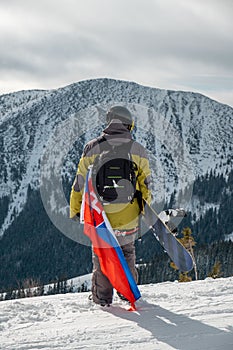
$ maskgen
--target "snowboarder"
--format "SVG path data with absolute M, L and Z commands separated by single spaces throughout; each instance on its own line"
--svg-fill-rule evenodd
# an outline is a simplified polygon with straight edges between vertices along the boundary
M 118 241 L 121 246 L 130 270 L 136 282 L 138 278 L 135 266 L 135 249 L 134 242 L 139 232 L 139 218 L 140 214 L 143 210 L 143 205 L 144 201 L 150 203 L 151 199 L 150 184 L 150 172 L 149 163 L 146 151 L 142 145 L 132 139 L 131 131 L 132 131 L 134 124 L 130 111 L 126 108 L 122 106 L 113 106 L 107 113 L 106 120 L 108 124 L 101 136 L 88 142 L 84 149 L 83 154 L 79 162 L 78 168 L 75 180 L 72 187 L 70 198 L 70 218 L 74 220 L 79 220 L 81 208 L 84 184 L 89 165 L 93 167 L 92 171 L 95 176 L 93 180 L 95 184 L 97 194 L 103 205 L 107 216 L 111 224 Z M 94 302 L 103 306 L 111 304 L 113 295 L 113 288 L 107 277 L 101 271 L 99 261 L 97 256 L 93 252 L 92 298 Z

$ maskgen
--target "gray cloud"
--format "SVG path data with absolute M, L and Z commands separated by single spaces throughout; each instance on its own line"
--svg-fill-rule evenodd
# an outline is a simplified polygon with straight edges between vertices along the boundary
M 233 90 L 232 78 L 233 74 L 233 41 L 232 36 L 233 24 L 231 19 L 232 9 L 232 1 L 198 0 L 192 1 L 176 0 L 175 5 L 173 0 L 133 0 L 124 1 L 120 0 L 66 0 L 43 0 L 36 2 L 29 0 L 9 0 L 0 2 L 1 17 L 0 26 L 0 43 L 1 47 L 0 60 L 0 92 L 18 90 L 22 78 L 22 88 L 48 88 L 61 86 L 79 80 L 100 77 L 109 77 L 135 81 L 146 85 L 171 89 L 181 88 L 211 94 L 211 90 L 224 101 L 224 90 L 227 92 L 225 102 L 233 104 L 233 99 L 229 102 L 229 92 Z

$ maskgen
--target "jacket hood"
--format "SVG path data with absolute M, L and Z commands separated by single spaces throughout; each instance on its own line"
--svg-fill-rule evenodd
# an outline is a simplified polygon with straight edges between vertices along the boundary
M 103 131 L 103 135 L 110 144 L 118 145 L 129 142 L 132 138 L 131 134 L 127 127 L 127 125 L 123 124 L 120 120 L 116 119 L 113 119 L 109 124 Z

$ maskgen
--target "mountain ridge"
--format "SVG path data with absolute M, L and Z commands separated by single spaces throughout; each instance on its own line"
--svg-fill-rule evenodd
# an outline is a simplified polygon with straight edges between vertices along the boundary
M 210 108 L 209 103 L 213 103 L 212 113 L 217 106 L 220 111 L 219 104 L 202 95 L 188 92 L 178 92 L 144 87 L 137 84 L 107 79 L 99 79 L 79 82 L 57 90 L 49 90 L 39 91 L 23 92 L 24 100 L 18 104 L 19 93 L 14 93 L 7 96 L 14 99 L 11 103 L 11 109 L 13 103 L 13 111 L 9 113 L 10 107 L 6 106 L 7 112 L 5 118 L 0 117 L 1 130 L 8 122 L 10 129 L 3 131 L 3 145 L 1 157 L 1 162 L 5 163 L 2 168 L 0 180 L 0 186 L 3 184 L 10 188 L 14 188 L 13 193 L 17 190 L 16 183 L 9 180 L 15 170 L 18 178 L 23 175 L 24 168 L 31 167 L 32 176 L 24 174 L 30 178 L 26 182 L 32 186 L 38 187 L 38 164 L 44 148 L 54 128 L 65 119 L 83 109 L 99 104 L 110 105 L 113 97 L 105 96 L 106 90 L 111 89 L 111 96 L 115 95 L 118 103 L 121 97 L 123 103 L 131 103 L 134 108 L 138 101 L 144 108 L 143 113 L 149 113 L 150 109 L 153 109 L 165 118 L 181 136 L 183 141 L 190 147 L 189 152 L 192 156 L 192 160 L 195 170 L 199 167 L 196 175 L 203 175 L 201 168 L 205 167 L 204 173 L 218 163 L 216 154 L 222 155 L 222 149 L 228 146 L 223 141 L 227 134 L 230 143 L 230 135 L 221 123 L 221 118 L 214 118 L 219 121 L 217 132 L 210 122 L 212 118 L 204 113 L 195 121 L 194 113 L 200 114 L 205 105 Z M 215 138 L 219 138 L 217 144 L 213 138 L 209 141 L 211 134 L 201 135 L 206 128 L 208 123 L 213 130 Z M 145 141 L 146 133 L 142 136 L 137 131 L 135 136 L 149 149 Z M 145 122 L 138 115 L 137 122 L 143 124 L 141 129 L 146 127 Z M 155 114 L 151 117 L 144 115 L 150 123 L 154 123 Z M 208 142 L 212 152 L 211 157 L 205 146 Z M 4 100 L 3 102 L 0 115 L 4 117 Z M 227 113 L 231 112 L 231 118 L 233 111 L 232 107 L 227 107 Z M 199 159 L 200 147 L 203 148 L 201 160 Z M 186 119 L 181 121 L 182 112 Z M 3 176 L 5 167 L 8 175 Z M 25 197 L 25 191 L 22 191 L 21 197 Z M 32 168 L 37 169 L 35 176 Z M 13 102 L 16 98 L 16 108 Z M 22 171 L 14 169 L 21 167 Z M 187 96 L 193 100 L 186 100 Z M 1 191 L 1 198 L 5 192 Z M 121 89 L 123 94 L 118 94 Z M 190 113 L 186 112 L 190 107 Z M 199 124 L 202 123 L 202 131 Z M 212 164 L 208 164 L 211 160 Z
M 127 106 L 132 111 L 136 124 L 133 137 L 147 148 L 151 163 L 154 200 L 161 202 L 163 207 L 169 203 L 173 206 L 184 203 L 184 208 L 197 216 L 190 219 L 192 223 L 199 220 L 212 210 L 221 215 L 223 202 L 228 203 L 232 189 L 229 180 L 232 169 L 232 154 L 233 108 L 219 103 L 201 94 L 144 87 L 136 83 L 111 79 L 93 79 L 72 84 L 55 90 L 34 90 L 15 93 L 0 96 L 0 232 L 0 236 L 13 234 L 29 237 L 29 228 L 25 229 L 22 223 L 27 221 L 27 213 L 35 215 L 32 206 L 37 205 L 33 198 L 39 198 L 38 192 L 41 185 L 41 168 L 43 156 L 48 148 L 51 139 L 64 125 L 64 132 L 57 149 L 61 154 L 65 143 L 72 139 L 69 150 L 65 156 L 62 168 L 57 170 L 62 179 L 64 191 L 67 199 L 66 210 L 68 210 L 68 200 L 70 188 L 76 172 L 76 168 L 85 143 L 90 139 L 99 135 L 105 124 L 105 112 L 111 105 L 120 103 Z M 202 190 L 200 195 L 196 188 L 193 196 L 193 184 L 200 183 L 211 174 L 212 178 L 206 182 L 209 191 Z M 213 184 L 218 186 L 221 197 L 221 204 L 218 199 L 208 203 Z M 42 205 L 40 203 L 37 215 L 43 222 L 47 222 L 46 213 L 42 214 Z M 56 189 L 51 188 L 50 198 L 56 198 Z M 47 231 L 52 232 L 52 227 L 43 226 L 45 237 Z M 40 232 L 40 226 L 36 217 L 34 224 Z M 6 260 L 14 258 L 14 248 Z M 7 236 L 5 249 L 10 247 Z M 203 199 L 208 202 L 203 207 Z M 226 180 L 220 181 L 221 175 Z M 204 212 L 196 215 L 200 210 Z M 230 234 L 227 229 L 225 234 Z M 223 217 L 220 221 L 225 222 Z M 36 230 L 32 227 L 31 232 Z

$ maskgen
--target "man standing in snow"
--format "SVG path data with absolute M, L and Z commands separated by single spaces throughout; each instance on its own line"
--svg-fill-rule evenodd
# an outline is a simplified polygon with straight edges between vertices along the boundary
M 79 163 L 75 180 L 72 189 L 70 199 L 70 217 L 74 220 L 79 220 L 81 208 L 84 185 L 88 168 L 92 165 L 95 176 L 94 180 L 96 191 L 120 245 L 131 272 L 135 280 L 138 278 L 135 263 L 136 259 L 134 241 L 138 234 L 139 228 L 139 218 L 140 214 L 143 210 L 143 200 L 150 202 L 151 194 L 149 189 L 150 177 L 149 161 L 144 147 L 132 139 L 131 133 L 134 124 L 131 113 L 127 108 L 120 106 L 114 106 L 108 111 L 106 120 L 108 124 L 100 137 L 92 140 L 85 146 L 84 151 Z M 100 266 L 98 257 L 93 253 L 93 264 L 92 293 L 93 301 L 98 304 L 107 305 L 112 303 L 113 288 L 107 277 L 102 272 Z

